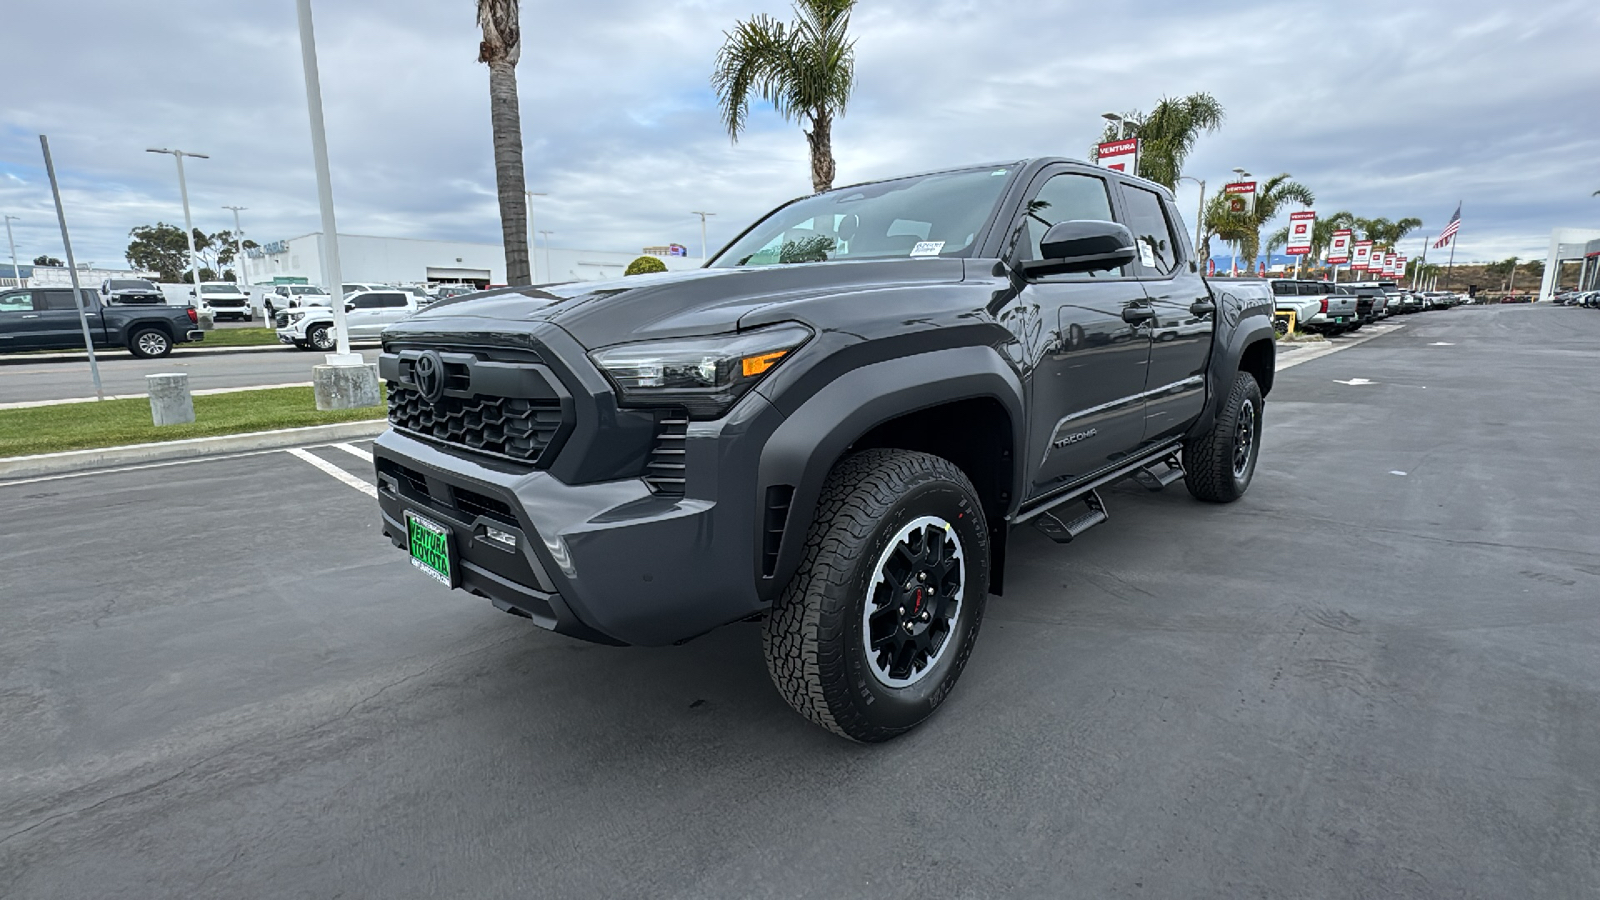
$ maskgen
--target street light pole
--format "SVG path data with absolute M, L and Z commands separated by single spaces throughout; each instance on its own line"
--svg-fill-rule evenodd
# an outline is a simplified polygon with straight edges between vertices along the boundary
M 550 251 L 549 236 L 554 232 L 545 230 L 537 233 L 544 235 L 545 252 L 546 258 L 546 270 L 547 277 L 552 276 L 550 258 Z
M 533 202 L 532 197 L 547 197 L 549 193 L 535 192 L 524 190 L 527 197 L 528 231 L 529 236 L 537 234 L 534 223 Z M 533 284 L 540 284 L 537 274 L 537 248 L 535 239 L 534 252 L 530 253 L 530 268 L 534 271 L 530 271 L 530 279 Z
M 13 269 L 13 278 L 16 282 L 16 287 L 22 287 L 22 280 L 18 266 L 14 242 L 12 234 L 11 221 L 15 220 L 20 221 L 19 217 L 8 215 L 4 216 Z
M 186 181 L 182 159 L 186 156 L 205 159 L 209 158 L 207 154 L 191 153 L 176 149 L 150 148 L 146 152 L 169 154 L 175 158 L 185 223 L 185 235 L 187 241 L 194 296 L 193 304 L 197 313 L 197 319 L 202 318 L 198 314 L 201 310 L 202 295 L 200 287 L 199 265 L 194 242 L 192 220 L 186 186 Z M 201 328 L 206 328 L 206 322 L 200 321 Z
M 85 309 L 83 293 L 73 253 L 47 136 L 40 134 L 41 147 L 60 227 L 74 300 L 89 362 L 97 399 L 104 402 L 105 395 Z
M 297 0 L 296 6 L 303 67 L 323 234 L 323 267 L 331 302 L 336 338 L 336 352 L 327 356 L 327 364 L 335 366 L 364 366 L 364 357 L 351 353 L 345 317 L 337 232 L 334 211 L 314 33 L 310 0 Z
M 702 236 L 702 255 L 701 257 L 703 265 L 707 260 L 708 256 L 706 224 L 707 217 L 716 214 L 712 212 L 692 211 L 692 213 L 700 217 Z
M 246 311 L 249 315 L 249 319 L 253 320 L 254 314 L 249 297 L 247 277 L 245 273 L 246 258 L 242 240 L 242 229 L 239 218 L 239 212 L 248 208 L 236 206 L 222 206 L 233 212 L 235 223 L 234 235 L 236 244 L 236 273 L 235 284 L 243 287 L 242 292 L 246 298 Z
M 1196 233 L 1194 251 L 1199 254 L 1201 248 L 1206 185 L 1206 181 L 1189 176 L 1179 176 L 1178 181 L 1191 181 L 1197 184 L 1199 189 L 1199 200 L 1197 212 Z

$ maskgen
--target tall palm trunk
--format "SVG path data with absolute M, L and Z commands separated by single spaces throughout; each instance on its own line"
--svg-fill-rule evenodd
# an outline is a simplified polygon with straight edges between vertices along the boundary
M 831 147 L 831 134 L 832 116 L 824 112 L 812 114 L 812 128 L 806 134 L 810 152 L 811 173 L 814 192 L 820 193 L 831 189 L 836 173 L 835 161 Z
M 520 26 L 517 0 L 478 0 L 478 22 L 483 31 L 479 60 L 489 66 L 493 147 L 506 268 L 507 284 L 526 285 L 531 283 L 527 228 L 525 182 L 519 108 L 515 69 L 520 56 Z
M 513 285 L 527 285 L 531 283 L 527 228 L 525 184 L 522 141 L 515 69 L 513 65 L 503 60 L 489 63 L 494 155 L 506 266 L 507 283 Z

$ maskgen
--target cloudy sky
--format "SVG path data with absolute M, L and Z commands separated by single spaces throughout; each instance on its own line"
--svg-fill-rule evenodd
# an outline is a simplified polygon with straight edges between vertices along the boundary
M 1215 188 L 1236 165 L 1259 175 L 1288 172 L 1316 191 L 1319 211 L 1422 218 L 1431 234 L 1464 202 L 1459 260 L 1544 255 L 1553 225 L 1600 226 L 1600 18 L 1593 0 L 1296 3 L 1106 3 L 939 0 L 862 0 L 855 18 L 859 88 L 834 137 L 841 183 L 956 164 L 1046 155 L 1084 156 L 1110 110 L 1148 109 L 1159 97 L 1208 90 L 1227 107 L 1226 127 L 1202 140 L 1186 169 Z M 172 158 L 142 152 L 155 145 L 211 154 L 187 164 L 195 225 L 210 232 L 233 225 L 225 204 L 245 206 L 245 233 L 263 242 L 319 228 L 293 0 L 127 2 L 123 0 L 11 0 L 5 17 L 6 83 L 0 103 L 0 212 L 14 215 L 19 257 L 63 254 L 36 136 L 49 134 L 79 261 L 121 265 L 130 227 L 182 218 Z M 756 11 L 789 17 L 788 4 L 771 0 L 691 0 L 678 4 L 596 0 L 523 4 L 522 114 L 529 188 L 545 192 L 534 213 L 555 246 L 626 251 L 675 240 L 699 251 L 698 209 L 716 211 L 709 232 L 714 248 L 766 209 L 810 190 L 804 140 L 797 127 L 758 107 L 738 145 L 722 131 L 707 80 L 724 28 Z M 477 64 L 472 0 L 314 0 L 337 213 L 344 233 L 498 241 L 485 67 Z M 1179 204 L 1192 211 L 1197 197 L 1186 185 Z

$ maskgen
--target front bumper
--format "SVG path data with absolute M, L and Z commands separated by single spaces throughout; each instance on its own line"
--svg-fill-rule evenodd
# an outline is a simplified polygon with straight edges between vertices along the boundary
M 687 483 L 684 497 L 654 494 L 641 477 L 586 484 L 565 484 L 549 472 L 451 449 L 390 429 L 374 442 L 383 530 L 396 547 L 406 548 L 406 511 L 411 511 L 449 529 L 456 550 L 460 587 L 551 630 L 589 641 L 656 646 L 676 643 L 765 610 L 768 602 L 760 596 L 762 523 L 757 471 L 762 445 L 784 416 L 753 391 L 724 420 L 692 423 L 685 444 Z M 515 549 L 488 537 L 489 528 L 515 536 Z

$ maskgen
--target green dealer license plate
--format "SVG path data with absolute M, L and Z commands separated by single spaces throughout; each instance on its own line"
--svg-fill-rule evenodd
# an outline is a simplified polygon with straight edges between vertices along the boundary
M 454 565 L 450 544 L 450 533 L 447 529 L 407 511 L 406 517 L 410 555 L 413 566 L 448 587 L 454 587 Z

